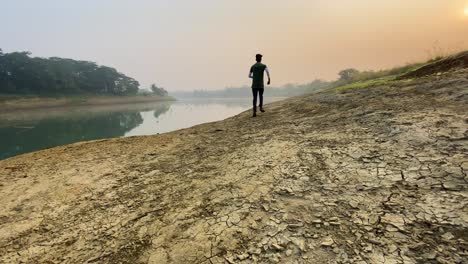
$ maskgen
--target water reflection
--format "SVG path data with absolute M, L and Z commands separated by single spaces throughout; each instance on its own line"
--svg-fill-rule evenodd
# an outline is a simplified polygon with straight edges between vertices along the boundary
M 145 104 L 83 107 L 60 109 L 51 109 L 36 111 L 29 111 L 5 113 L 0 113 L 0 160 L 17 155 L 46 148 L 83 141 L 107 138 L 123 137 L 163 133 L 203 123 L 221 120 L 239 113 L 252 107 L 250 99 L 196 99 L 190 100 L 184 99 L 183 101 Z M 267 98 L 268 103 L 279 99 Z
M 0 132 L 0 159 L 4 159 L 10 157 L 20 154 L 56 146 L 82 141 L 110 138 L 121 137 L 127 132 L 135 128 L 143 123 L 143 119 L 141 112 L 150 109 L 154 109 L 154 114 L 162 114 L 170 109 L 170 103 L 161 103 L 150 105 L 141 105 L 110 107 L 96 107 L 64 109 L 56 109 L 48 111 L 42 111 L 42 114 L 24 112 L 18 113 L 16 117 L 10 114 L 9 120 L 1 119 Z M 48 112 L 51 117 L 43 114 Z
M 191 99 L 193 100 L 184 99 L 183 101 L 179 101 L 171 104 L 168 110 L 163 113 L 158 112 L 162 109 L 152 112 L 140 112 L 145 122 L 125 134 L 126 137 L 130 136 L 149 135 L 159 133 L 164 133 L 184 128 L 187 128 L 198 124 L 210 122 L 224 119 L 228 117 L 233 116 L 246 110 L 250 107 L 250 100 L 246 99 L 213 99 L 209 100 L 203 99 Z

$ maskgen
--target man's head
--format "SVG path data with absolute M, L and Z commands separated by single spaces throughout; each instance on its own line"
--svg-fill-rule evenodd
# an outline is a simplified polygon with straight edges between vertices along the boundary
M 256 60 L 257 62 L 261 62 L 262 61 L 262 57 L 264 57 L 260 54 L 256 54 Z

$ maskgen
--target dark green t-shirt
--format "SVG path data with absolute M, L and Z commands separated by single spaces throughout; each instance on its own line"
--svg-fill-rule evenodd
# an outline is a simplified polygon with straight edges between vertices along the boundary
M 258 62 L 252 66 L 250 70 L 250 74 L 251 72 L 253 76 L 252 85 L 252 89 L 263 89 L 264 87 L 264 73 L 267 66 L 259 62 Z

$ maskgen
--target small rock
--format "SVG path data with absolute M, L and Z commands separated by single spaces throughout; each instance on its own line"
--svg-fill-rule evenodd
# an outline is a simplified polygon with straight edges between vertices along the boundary
M 373 250 L 373 246 L 370 244 L 366 245 L 363 249 L 364 249 L 364 252 L 372 252 Z
M 253 249 L 251 252 L 252 254 L 259 255 L 261 254 L 261 249 L 259 248 L 255 248 L 257 249 Z
M 244 260 L 248 258 L 249 258 L 249 254 L 246 253 L 242 254 L 241 254 L 236 257 L 240 260 Z
M 460 191 L 462 189 L 461 186 L 458 185 L 453 183 L 443 183 L 442 185 L 444 189 L 451 191 Z
M 408 248 L 412 249 L 410 250 L 415 250 L 419 249 L 425 245 L 425 243 L 421 242 L 417 243 L 413 243 L 408 246 Z
M 330 247 L 334 244 L 334 240 L 329 236 L 325 238 L 323 242 L 322 240 L 321 246 Z
M 290 229 L 296 229 L 304 226 L 304 224 L 302 223 L 299 223 L 295 224 L 289 224 L 288 227 Z
M 241 220 L 240 216 L 238 215 L 240 214 L 234 213 L 231 215 L 230 216 L 228 220 L 228 224 L 229 223 L 232 225 L 238 224 Z
M 272 243 L 270 246 L 275 249 L 279 251 L 283 251 L 284 249 L 284 248 L 276 243 Z
M 233 264 L 236 263 L 236 262 L 233 256 L 229 256 L 225 257 L 225 259 L 229 264 Z
M 291 242 L 297 246 L 301 251 L 305 251 L 305 241 L 303 239 L 297 238 L 291 238 Z
M 270 220 L 277 224 L 280 224 L 282 222 L 280 220 L 273 217 L 270 217 Z
M 435 252 L 429 252 L 431 253 L 427 253 L 421 256 L 424 258 L 429 260 L 433 260 L 436 259 L 437 255 Z
M 443 235 L 442 236 L 443 239 L 448 240 L 452 240 L 454 238 L 453 234 L 452 234 L 449 232 L 448 232 Z
M 353 208 L 355 209 L 358 208 L 359 203 L 355 201 L 349 201 L 349 205 Z
M 371 238 L 368 239 L 370 243 L 377 245 L 381 245 L 382 243 L 379 241 L 375 239 Z

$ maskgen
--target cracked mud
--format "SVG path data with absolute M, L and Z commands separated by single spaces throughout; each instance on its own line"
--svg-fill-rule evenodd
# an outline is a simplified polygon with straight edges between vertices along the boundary
M 387 263 L 468 263 L 468 195 L 467 190 L 468 154 L 468 70 L 464 69 L 422 78 L 390 82 L 386 85 L 345 91 L 341 93 L 326 92 L 294 98 L 268 105 L 266 113 L 253 120 L 248 111 L 226 120 L 160 135 L 86 142 L 46 150 L 0 161 L 0 263 Z

